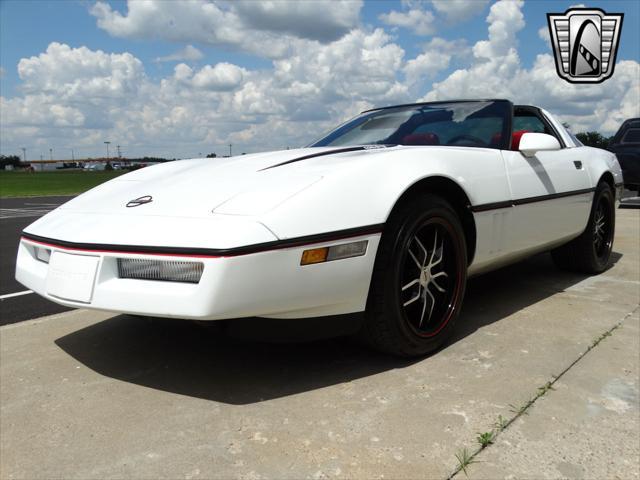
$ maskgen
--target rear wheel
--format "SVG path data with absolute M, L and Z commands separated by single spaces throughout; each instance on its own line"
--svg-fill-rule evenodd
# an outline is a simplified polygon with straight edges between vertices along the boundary
M 552 257 L 557 266 L 563 269 L 592 274 L 602 273 L 609 265 L 615 230 L 615 204 L 613 192 L 609 184 L 601 181 L 596 189 L 588 224 L 584 232 L 577 238 L 551 252 Z
M 451 333 L 460 310 L 465 291 L 467 263 L 465 238 L 459 218 L 451 206 L 438 196 L 423 195 L 403 204 L 392 216 L 385 229 L 378 252 L 370 289 L 366 318 L 362 333 L 366 341 L 376 349 L 402 356 L 417 356 L 426 354 L 440 347 Z

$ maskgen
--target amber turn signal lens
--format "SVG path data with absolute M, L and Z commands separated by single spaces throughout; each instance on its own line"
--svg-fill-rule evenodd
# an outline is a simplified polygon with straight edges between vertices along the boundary
M 307 250 L 305 250 L 302 255 L 301 261 L 301 265 L 305 265 L 326 262 L 329 250 L 330 248 L 326 247 Z

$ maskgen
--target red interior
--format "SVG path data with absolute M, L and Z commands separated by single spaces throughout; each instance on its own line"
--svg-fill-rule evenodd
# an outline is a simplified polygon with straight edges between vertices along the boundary
M 417 133 L 406 135 L 402 140 L 402 144 L 407 145 L 439 145 L 440 143 L 438 135 L 434 133 L 428 132 L 423 133 Z
M 510 149 L 518 151 L 521 138 L 524 133 L 529 133 L 529 130 L 520 130 L 513 132 L 511 144 Z M 490 146 L 495 147 L 499 147 L 501 144 L 501 140 L 502 138 L 501 133 L 496 133 L 491 137 Z
M 521 138 L 524 133 L 528 133 L 528 131 L 526 130 L 519 130 L 514 132 L 513 132 L 512 136 L 511 149 L 514 150 L 518 150 Z

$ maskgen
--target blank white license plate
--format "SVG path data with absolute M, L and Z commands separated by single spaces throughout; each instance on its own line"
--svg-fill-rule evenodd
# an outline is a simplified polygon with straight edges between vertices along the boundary
M 63 299 L 87 303 L 91 302 L 93 287 L 98 266 L 99 257 L 95 256 L 77 255 L 54 251 L 50 259 L 46 283 L 47 294 Z

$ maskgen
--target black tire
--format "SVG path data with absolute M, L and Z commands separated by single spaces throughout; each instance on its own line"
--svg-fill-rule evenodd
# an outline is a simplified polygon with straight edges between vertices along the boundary
M 377 255 L 369 293 L 365 321 L 360 336 L 371 346 L 380 351 L 406 357 L 422 356 L 439 348 L 451 334 L 460 311 L 465 292 L 467 273 L 467 254 L 464 232 L 458 216 L 449 203 L 437 196 L 424 194 L 414 197 L 396 207 L 385 227 Z
M 608 183 L 601 181 L 596 189 L 587 227 L 581 235 L 570 242 L 552 251 L 551 254 L 555 264 L 561 269 L 590 274 L 599 274 L 608 268 L 613 244 L 615 229 L 615 201 L 612 189 Z

